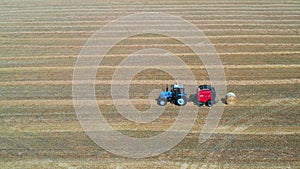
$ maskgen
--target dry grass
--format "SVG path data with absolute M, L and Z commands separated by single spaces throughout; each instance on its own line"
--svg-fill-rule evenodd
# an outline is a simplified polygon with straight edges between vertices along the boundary
M 0 4 L 0 162 L 0 168 L 184 168 L 297 168 L 300 164 L 299 153 L 300 127 L 299 115 L 300 77 L 299 65 L 300 61 L 299 14 L 300 4 L 296 1 L 281 2 L 255 1 L 199 1 L 195 0 L 181 1 L 126 1 L 114 0 L 103 2 L 92 0 L 83 1 L 77 0 L 71 2 L 55 0 L 50 1 L 38 1 L 2 0 Z M 209 109 L 202 106 L 198 112 L 198 117 L 189 135 L 178 145 L 169 151 L 158 156 L 139 160 L 118 157 L 104 150 L 91 141 L 82 129 L 75 113 L 72 101 L 72 82 L 73 68 L 81 48 L 91 35 L 109 21 L 128 14 L 146 11 L 158 11 L 178 15 L 190 21 L 201 29 L 209 38 L 218 52 L 224 66 L 229 86 L 227 91 L 232 91 L 237 95 L 238 101 L 236 105 L 226 107 L 218 127 L 210 139 L 203 144 L 198 145 L 198 137 Z M 97 75 L 96 93 L 100 109 L 108 121 L 116 130 L 133 137 L 148 137 L 158 134 L 171 126 L 178 114 L 178 108 L 170 104 L 160 118 L 149 124 L 138 124 L 127 120 L 119 114 L 112 104 L 110 90 L 110 81 L 117 65 L 131 53 L 149 47 L 159 47 L 173 52 L 189 65 L 199 83 L 210 82 L 202 63 L 188 47 L 173 38 L 149 34 L 141 36 L 136 36 L 122 41 L 110 51 L 103 61 Z M 148 93 L 153 89 L 162 89 L 165 83 L 171 83 L 174 78 L 156 69 L 148 69 L 138 74 L 130 88 L 130 96 L 138 110 L 145 110 L 149 108 Z M 194 106 L 191 102 L 186 106 Z

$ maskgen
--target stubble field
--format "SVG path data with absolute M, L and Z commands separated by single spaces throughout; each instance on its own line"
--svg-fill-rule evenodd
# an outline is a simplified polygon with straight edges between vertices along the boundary
M 105 1 L 87 0 L 63 1 L 5 0 L 0 2 L 0 155 L 0 168 L 184 168 L 296 168 L 300 166 L 300 6 L 299 1 L 199 1 L 195 0 L 181 1 L 123 1 L 119 0 Z M 95 144 L 84 132 L 77 118 L 72 101 L 72 79 L 75 63 L 81 49 L 90 36 L 104 25 L 114 19 L 138 12 L 163 12 L 179 16 L 194 24 L 207 35 L 217 51 L 224 66 L 228 90 L 238 94 L 238 103 L 233 106 L 227 106 L 215 132 L 207 142 L 198 145 L 198 137 L 209 110 L 206 106 L 199 108 L 198 117 L 191 131 L 183 141 L 172 149 L 158 156 L 138 160 L 120 157 L 106 151 Z M 188 47 L 177 40 L 160 35 L 148 34 L 131 37 L 118 43 L 104 58 L 98 70 L 95 90 L 100 109 L 113 128 L 132 137 L 150 137 L 162 132 L 172 125 L 178 114 L 179 107 L 168 105 L 165 112 L 154 122 L 147 124 L 139 124 L 128 121 L 118 113 L 112 102 L 110 81 L 119 64 L 130 54 L 139 50 L 154 47 L 169 50 L 178 56 L 188 65 L 195 76 L 198 84 L 209 83 L 209 78 L 203 64 Z M 157 69 L 147 69 L 135 76 L 130 87 L 130 97 L 138 110 L 145 110 L 149 108 L 148 94 L 154 89 L 163 89 L 166 83 L 175 82 L 171 76 Z M 169 69 L 177 69 L 180 75 L 181 68 L 169 66 Z M 135 67 L 123 67 L 123 69 L 132 69 Z M 191 102 L 186 106 L 194 106 Z

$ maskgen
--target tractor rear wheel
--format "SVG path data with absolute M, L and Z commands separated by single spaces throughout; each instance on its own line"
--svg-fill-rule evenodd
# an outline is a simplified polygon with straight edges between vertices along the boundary
M 160 99 L 159 98 L 158 103 L 160 106 L 165 106 L 167 104 L 167 100 L 165 99 Z
M 211 107 L 213 106 L 211 105 L 213 105 L 211 100 L 210 100 L 206 102 L 206 106 Z
M 204 105 L 204 103 L 199 101 L 197 101 L 196 105 L 198 105 L 200 107 Z
M 177 102 L 177 105 L 181 106 L 185 106 L 187 104 L 187 100 L 188 100 L 186 96 L 181 96 L 183 97 L 178 98 L 176 102 Z

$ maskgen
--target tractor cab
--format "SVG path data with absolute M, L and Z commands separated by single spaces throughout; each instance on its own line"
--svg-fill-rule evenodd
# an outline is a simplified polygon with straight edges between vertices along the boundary
M 174 95 L 174 97 L 178 97 L 185 96 L 186 95 L 184 85 L 180 85 L 174 84 L 176 85 L 171 85 L 171 89 L 172 87 L 171 91 Z

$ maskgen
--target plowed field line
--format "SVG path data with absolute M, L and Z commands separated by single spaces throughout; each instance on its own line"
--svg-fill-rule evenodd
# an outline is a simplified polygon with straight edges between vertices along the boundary
M 202 7 L 206 9 L 210 7 L 214 8 L 218 7 L 217 9 L 221 8 L 228 9 L 224 7 L 232 7 L 232 9 L 235 9 L 239 7 L 243 7 L 243 9 L 251 9 L 253 6 L 253 9 L 258 9 L 262 8 L 267 9 L 277 9 L 274 7 L 282 8 L 287 7 L 291 8 L 295 8 L 300 5 L 297 1 L 287 3 L 283 3 L 277 2 L 278 3 L 271 2 L 273 3 L 268 3 L 260 1 L 247 1 L 247 3 L 243 2 L 217 1 L 216 2 L 208 1 L 201 3 L 201 5 L 196 1 L 173 1 L 169 3 L 165 3 L 165 1 L 160 2 L 162 3 L 156 2 L 154 3 L 156 4 L 148 4 L 147 6 L 151 6 L 156 7 L 165 6 L 169 8 L 174 9 L 174 7 L 192 7 L 196 9 L 198 9 Z M 75 4 L 71 5 L 71 4 L 67 6 L 51 6 L 52 9 L 67 9 L 76 7 L 80 9 L 83 7 L 86 8 L 91 8 L 100 7 L 109 8 L 110 10 L 109 6 L 100 4 L 92 5 L 87 4 L 86 6 L 79 6 Z M 41 7 L 39 6 L 27 4 L 18 5 L 14 5 L 12 4 L 8 6 L 11 7 L 19 7 L 15 9 L 24 9 L 24 7 L 28 7 L 36 9 Z M 131 7 L 138 7 L 145 6 L 145 5 L 138 4 L 118 3 L 117 6 L 118 8 Z M 116 4 L 112 4 L 110 5 L 114 5 Z M 48 4 L 43 4 L 46 5 Z M 7 5 L 2 5 L 5 6 Z M 182 8 L 185 9 L 187 8 Z
M 61 85 L 82 84 L 87 84 L 104 85 L 108 85 L 112 84 L 111 80 L 98 80 L 94 82 L 92 81 L 78 81 L 66 80 L 46 81 L 42 80 L 44 81 L 18 81 L 0 82 L 0 86 L 9 86 L 30 85 Z M 223 84 L 227 83 L 226 84 L 231 86 L 242 85 L 277 85 L 296 84 L 300 84 L 300 79 L 285 79 L 281 80 L 229 80 L 225 82 L 217 81 L 213 85 Z M 121 85 L 130 84 L 141 84 L 139 85 L 147 84 L 160 85 L 167 84 L 171 84 L 177 81 L 173 80 L 132 80 L 134 81 L 126 80 L 114 80 L 113 84 L 123 84 Z M 210 84 L 210 81 L 206 81 L 204 80 L 202 81 L 197 81 L 197 83 L 205 83 Z M 188 85 L 193 85 L 193 82 L 189 81 L 185 81 L 187 86 Z
M 184 17 L 200 17 L 198 16 L 205 17 L 211 17 L 212 14 L 215 17 L 240 17 L 247 16 L 264 18 L 281 17 L 296 17 L 300 15 L 292 12 L 288 13 L 279 14 L 276 12 L 272 11 L 265 13 L 261 12 L 257 13 L 252 13 L 250 14 L 246 12 L 244 13 L 228 14 L 228 12 L 220 12 L 212 13 L 210 16 L 207 12 L 204 14 L 198 13 L 200 14 L 191 14 L 185 13 L 178 11 L 170 11 L 169 14 L 173 14 L 180 15 Z M 102 18 L 102 16 L 112 16 L 114 17 L 120 14 L 121 11 L 123 15 L 129 15 L 133 12 L 146 12 L 144 11 L 148 9 L 139 10 L 133 9 L 131 13 L 130 11 L 123 10 L 120 10 L 120 12 L 113 13 L 107 12 L 88 12 L 84 13 L 90 15 L 82 16 L 77 16 L 81 14 L 79 13 L 73 13 L 73 17 L 74 16 L 81 18 L 89 18 L 94 17 L 95 19 L 98 15 L 98 18 Z M 34 13 L 22 13 L 21 17 L 17 17 L 20 18 L 25 18 L 29 16 L 35 16 L 30 19 L 37 18 L 35 19 L 46 18 L 60 18 L 60 16 L 55 17 L 50 15 L 52 14 L 46 15 L 44 13 L 39 15 Z M 20 16 L 19 14 L 10 14 L 4 13 L 6 14 L 1 14 L 5 17 L 9 17 Z M 158 9 L 155 9 L 155 12 L 166 11 Z M 196 13 L 198 12 L 194 12 L 192 13 Z M 188 12 L 191 13 L 193 12 Z M 60 13 L 63 14 L 65 13 Z M 95 16 L 90 16 L 93 15 Z
M 24 14 L 25 12 L 34 14 L 36 12 L 53 12 L 60 13 L 71 12 L 75 13 L 80 12 L 85 12 L 89 13 L 94 12 L 100 13 L 119 14 L 121 10 L 122 11 L 126 10 L 127 12 L 130 11 L 141 11 L 141 7 L 143 11 L 148 10 L 163 11 L 169 10 L 174 11 L 179 10 L 178 12 L 181 14 L 195 12 L 189 10 L 196 10 L 202 12 L 222 12 L 231 10 L 231 12 L 241 12 L 249 14 L 250 13 L 263 13 L 274 12 L 274 9 L 276 9 L 276 12 L 285 13 L 292 13 L 291 10 L 297 10 L 297 7 L 293 6 L 289 7 L 289 6 L 284 7 L 284 6 L 277 8 L 272 8 L 272 9 L 260 6 L 259 8 L 256 8 L 252 5 L 253 8 L 249 7 L 245 8 L 231 8 L 217 7 L 219 8 L 206 7 L 206 8 L 202 6 L 195 7 L 198 5 L 192 6 L 180 5 L 176 5 L 172 7 L 172 5 L 165 7 L 158 6 L 148 7 L 136 5 L 124 6 L 120 5 L 122 6 L 117 6 L 121 9 L 112 8 L 108 8 L 104 5 L 100 10 L 95 8 L 86 8 L 86 7 L 82 9 L 76 8 L 78 9 L 59 8 L 45 9 L 34 8 L 30 9 L 21 9 L 23 8 L 15 9 L 10 9 L 4 10 L 0 13 L 6 14 L 8 13 L 21 14 L 19 13 Z M 298 11 L 293 11 L 296 12 Z
M 30 26 L 26 25 L 22 26 L 7 26 L 3 25 L 5 26 L 0 26 L 1 29 L 8 28 L 12 29 L 29 28 L 67 28 L 99 28 L 100 25 L 72 25 L 68 26 L 64 25 L 65 26 L 59 25 L 55 25 L 35 26 Z M 245 24 L 246 23 L 240 24 L 212 24 L 202 23 L 201 26 L 225 26 L 223 27 L 230 26 L 261 26 L 272 25 L 290 27 L 295 26 L 299 26 L 300 24 L 295 24 L 277 23 L 268 23 L 260 24 L 256 23 L 252 24 L 251 23 Z M 170 25 L 164 24 L 164 21 L 161 21 L 162 25 L 161 23 L 160 26 L 168 26 Z M 172 24 L 172 26 L 184 26 L 181 24 Z M 145 26 L 142 24 L 138 24 L 134 26 Z M 120 24 L 120 25 L 124 26 L 128 26 L 130 25 L 124 24 L 125 25 Z
M 299 31 L 299 29 L 278 29 L 280 28 L 274 29 L 263 28 L 245 29 L 237 29 L 231 28 L 233 29 L 227 29 L 221 28 L 219 29 L 201 29 L 201 31 L 206 32 L 217 32 L 219 31 L 226 32 L 230 31 L 235 32 L 239 32 L 243 31 L 250 32 L 288 32 L 292 32 L 296 34 L 295 32 Z M 10 31 L 4 31 L 0 32 L 0 34 L 48 34 L 67 33 L 78 33 L 76 34 L 81 33 L 91 34 L 96 32 L 95 30 L 85 31 L 77 30 L 79 31 L 71 31 L 73 30 L 67 31 L 58 31 L 60 30 L 55 31 L 51 30 L 47 31 L 42 31 L 38 30 L 34 31 L 14 31 L 8 30 Z M 170 32 L 182 32 L 184 31 L 172 30 L 167 30 Z M 119 33 L 123 31 L 115 32 L 117 31 L 111 31 L 113 32 L 108 32 L 106 33 L 111 33 L 112 35 L 115 33 Z M 136 31 L 138 31 L 137 29 Z
M 288 46 L 286 45 L 292 46 L 290 45 L 297 47 L 295 46 L 300 46 L 300 43 L 245 43 L 220 43 L 216 42 L 218 43 L 213 43 L 213 46 Z M 113 47 L 128 47 L 126 48 L 141 46 L 154 46 L 154 47 L 158 46 L 169 47 L 167 46 L 173 47 L 177 47 L 189 45 L 194 45 L 192 44 L 171 44 L 173 43 L 168 44 L 152 43 L 153 44 L 137 45 L 116 45 Z M 84 46 L 79 45 L 67 46 L 69 45 L 64 46 L 60 45 L 61 46 L 49 45 L 2 45 L 0 46 L 1 48 L 12 47 L 58 47 L 56 48 L 63 47 L 86 47 Z M 96 46 L 85 46 L 88 47 L 96 48 L 103 47 L 108 47 L 110 46 L 103 45 L 99 46 L 95 45 Z M 202 43 L 204 44 L 198 44 L 201 46 L 209 46 L 212 44 L 206 44 Z
M 77 121 L 75 121 L 60 123 L 42 120 L 44 121 L 40 123 L 32 123 L 29 127 L 24 121 L 22 126 L 14 125 L 16 126 L 1 127 L 6 130 L 6 133 L 15 133 L 13 134 L 20 133 L 28 132 L 41 133 L 52 133 L 75 132 L 84 132 L 83 128 L 79 125 Z M 216 134 L 226 134 L 249 135 L 281 135 L 300 134 L 300 126 L 285 126 L 277 127 L 279 126 L 271 127 L 258 127 L 249 125 L 245 126 L 231 126 L 225 125 L 227 126 L 218 126 L 213 133 Z M 165 131 L 169 125 L 174 124 L 171 122 L 166 122 L 164 126 L 158 125 L 153 124 L 148 126 L 147 127 L 143 126 L 139 128 L 135 125 L 117 122 L 111 122 L 115 130 L 122 131 L 126 131 L 130 130 L 134 131 L 145 132 L 151 131 L 152 132 L 160 132 Z M 201 128 L 193 129 L 188 133 L 193 134 L 198 134 L 201 130 Z M 36 138 L 46 138 L 50 136 L 42 135 L 44 136 L 38 135 L 40 136 L 34 136 Z M 12 136 L 1 136 L 1 138 L 12 138 Z M 19 138 L 28 138 L 33 136 L 20 136 Z M 40 126 L 45 124 L 47 122 L 47 127 L 40 128 Z M 97 129 L 97 131 L 106 131 L 108 130 L 102 129 Z M 175 132 L 183 132 L 180 130 L 172 130 Z M 198 124 L 193 124 L 196 125 Z
M 219 35 L 221 36 L 203 36 L 203 38 L 214 39 L 228 39 L 247 38 L 285 38 L 283 39 L 292 38 L 298 38 L 300 41 L 300 37 L 297 35 L 232 35 L 228 36 L 224 35 Z M 86 38 L 64 38 L 56 37 L 58 38 L 49 37 L 45 37 L 43 38 L 34 38 L 33 41 L 37 41 L 59 40 L 78 40 L 85 41 L 88 39 Z M 130 37 L 130 40 L 159 40 L 170 39 L 169 37 Z M 15 40 L 21 40 L 19 41 L 25 40 L 29 41 L 32 39 L 28 38 L 24 37 L 25 38 L 19 37 L 15 38 L 10 38 L 9 39 L 10 41 Z M 103 37 L 105 38 L 93 38 L 94 40 L 113 39 L 120 39 L 118 38 L 111 37 L 107 38 Z M 201 37 L 193 37 L 195 36 L 188 37 L 187 35 L 187 38 L 194 39 L 199 38 Z M 9 38 L 6 38 L 1 38 L 0 36 L 0 40 L 1 39 L 5 40 Z M 256 43 L 251 43 L 254 44 Z
M 13 60 L 32 59 L 48 59 L 67 58 L 76 58 L 80 55 L 62 55 L 44 56 L 38 55 L 40 56 L 20 56 L 6 57 L 4 56 L 0 57 L 0 60 Z M 296 54 L 300 54 L 300 51 L 277 51 L 275 52 L 232 52 L 222 53 L 218 53 L 218 55 L 283 55 Z M 108 54 L 107 57 L 126 57 L 129 55 L 127 54 Z M 177 55 L 188 56 L 195 55 L 194 53 L 176 53 Z M 81 55 L 81 57 L 97 57 L 99 56 L 91 55 Z M 147 54 L 141 54 L 141 56 L 151 56 L 153 55 Z M 203 55 L 209 55 L 213 53 L 211 53 L 203 53 Z M 157 54 L 156 56 L 158 56 Z
M 112 47 L 108 45 L 94 46 L 84 46 L 78 45 L 70 46 L 64 45 L 66 46 L 45 45 L 0 45 L 0 48 L 84 48 L 82 47 L 91 48 L 97 48 Z M 240 46 L 284 46 L 291 46 L 296 47 L 300 46 L 300 44 L 290 43 L 214 43 L 213 46 L 235 46 L 233 47 Z M 144 46 L 159 47 L 184 47 L 187 45 L 193 45 L 191 44 L 151 44 L 149 45 L 116 45 L 113 47 L 119 47 L 132 48 Z M 199 44 L 199 46 L 211 46 L 211 44 Z M 95 42 L 96 44 L 98 43 L 96 42 Z
M 227 126 L 219 126 L 214 133 L 219 134 L 237 134 L 256 135 L 281 135 L 296 134 L 300 134 L 300 128 L 299 126 L 293 127 L 261 127 L 243 126 L 245 127 Z M 247 130 L 251 130 L 252 131 L 247 131 Z
M 187 68 L 194 69 L 218 68 L 231 69 L 260 69 L 265 68 L 263 69 L 292 68 L 300 68 L 300 64 L 292 64 L 288 65 L 280 64 L 275 64 L 273 65 L 219 65 L 221 66 L 216 65 L 210 66 L 211 65 L 206 66 L 202 65 L 192 66 L 184 66 L 170 65 L 166 68 L 165 65 L 159 66 L 140 66 L 136 65 L 132 66 L 98 66 L 100 67 L 86 66 L 76 67 L 77 70 L 78 69 L 89 69 L 93 68 L 110 69 L 135 69 L 139 68 L 148 69 L 153 68 L 160 69 L 183 69 Z M 74 70 L 75 68 L 74 66 L 68 66 L 52 67 L 48 67 L 42 66 L 40 67 L 14 67 L 0 68 L 0 72 L 15 71 L 31 71 L 50 70 Z
M 287 20 L 285 21 L 291 20 L 295 20 L 300 15 L 278 15 L 274 16 L 271 14 L 267 16 L 268 15 L 227 15 L 223 14 L 217 15 L 212 14 L 210 15 L 188 15 L 190 16 L 185 15 L 181 15 L 184 19 L 189 21 L 189 18 L 198 18 L 204 20 L 209 20 L 212 18 L 222 19 L 222 18 L 226 19 L 243 18 L 243 17 L 247 19 L 252 18 L 257 18 L 269 20 L 273 19 L 276 20 Z M 42 16 L 37 16 L 33 17 L 33 15 L 30 15 L 21 17 L 11 16 L 5 16 L 4 22 L 9 20 L 12 21 L 19 21 L 27 19 L 34 21 L 39 20 L 61 20 L 66 18 L 62 16 L 52 17 L 48 15 Z M 76 20 L 99 20 L 108 22 L 116 19 L 120 17 L 121 16 L 115 15 L 105 16 L 101 16 L 100 14 L 92 16 L 85 16 L 78 14 L 74 14 L 73 16 L 69 16 L 69 19 Z M 129 14 L 127 15 L 134 14 L 132 13 L 123 13 L 123 15 Z M 174 15 L 178 14 L 174 12 L 173 15 Z
M 289 20 L 267 20 L 269 19 L 263 20 L 258 19 L 254 20 L 250 20 L 244 19 L 243 20 L 239 19 L 222 19 L 224 20 L 216 19 L 205 20 L 197 19 L 189 19 L 189 21 L 195 23 L 201 23 L 201 25 L 205 23 L 202 22 L 212 22 L 212 23 L 217 25 L 230 24 L 229 21 L 230 22 L 234 22 L 232 24 L 238 24 L 236 23 L 245 24 L 253 23 L 262 24 L 264 23 L 272 25 L 273 24 L 286 24 L 291 23 L 293 24 L 299 22 L 299 20 L 287 19 Z M 102 24 L 107 22 L 107 20 L 95 21 L 79 21 L 81 20 L 75 21 L 50 21 L 52 20 L 46 21 L 16 21 L 10 20 L 8 21 L 3 21 L 0 23 L 5 24 L 75 24 L 73 23 L 81 24 L 85 23 L 90 24 L 94 24 L 92 25 L 99 24 L 103 23 Z M 142 22 L 141 23 L 146 22 L 144 21 L 136 21 L 136 23 Z M 155 20 L 151 21 L 154 22 L 155 22 Z M 19 19 L 14 19 L 17 20 Z M 171 22 L 173 21 L 168 21 Z
M 228 20 L 230 19 L 224 20 L 206 20 L 205 22 L 197 20 L 190 20 L 189 18 L 189 21 L 193 21 L 193 24 L 200 24 L 203 26 L 222 26 L 235 25 L 240 26 L 251 25 L 255 26 L 264 25 L 288 25 L 286 26 L 293 25 L 300 25 L 299 20 L 278 21 L 274 20 L 248 20 Z M 13 27 L 24 27 L 19 25 L 22 24 L 38 24 L 42 25 L 61 24 L 67 25 L 70 24 L 84 24 L 95 25 L 99 26 L 99 24 L 107 23 L 104 21 L 55 21 L 27 21 L 21 22 L 17 21 L 13 21 L 9 20 L 11 21 L 4 21 L 0 23 L 4 25 L 7 24 L 11 24 L 18 25 L 20 26 L 10 26 Z M 139 23 L 145 23 L 145 21 L 136 21 L 137 25 Z M 147 22 L 147 23 L 152 22 L 156 22 L 154 21 L 156 20 L 152 21 Z M 174 24 L 179 22 L 174 21 Z M 33 26 L 27 26 L 30 27 L 35 27 Z M 207 23 L 207 22 L 211 22 L 212 23 Z M 169 21 L 170 23 L 173 21 Z M 122 22 L 125 23 L 127 22 Z M 2 26 L 5 27 L 7 26 Z

